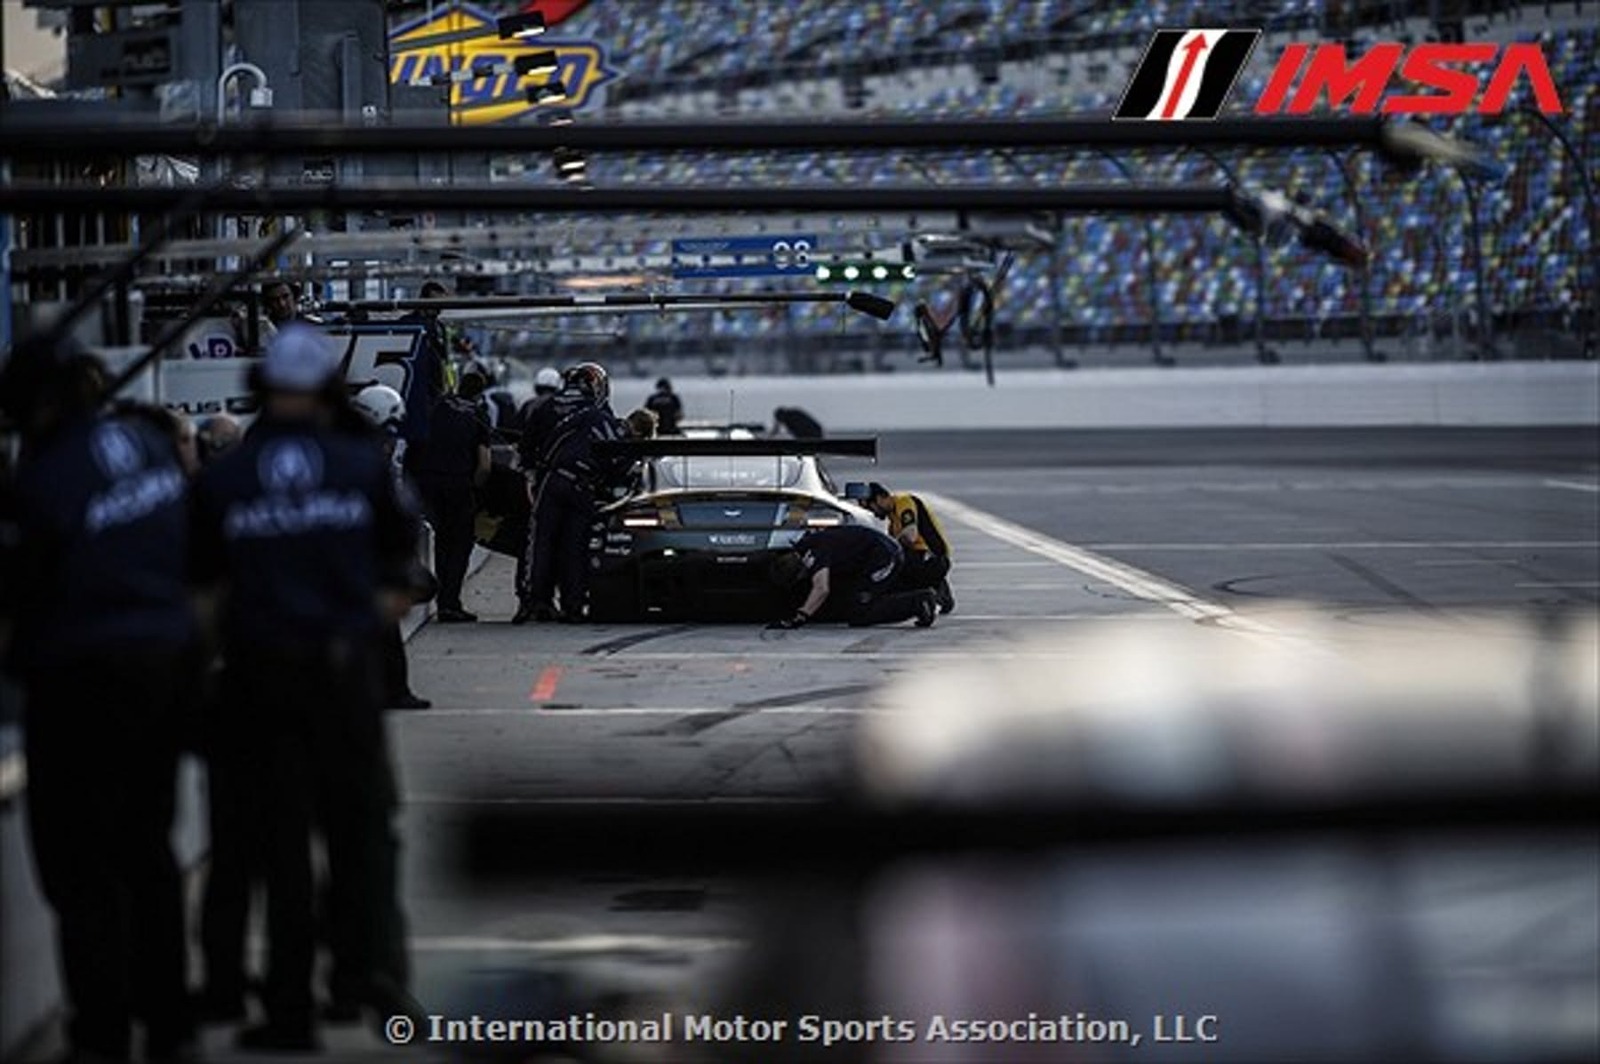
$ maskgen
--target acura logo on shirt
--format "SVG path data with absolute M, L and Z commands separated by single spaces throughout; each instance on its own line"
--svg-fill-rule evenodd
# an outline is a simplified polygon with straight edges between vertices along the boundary
M 258 460 L 258 471 L 262 485 L 269 493 L 280 494 L 304 493 L 319 486 L 322 478 L 322 461 L 320 453 L 313 445 L 301 440 L 289 439 L 270 442 L 264 447 Z
M 137 438 L 127 427 L 114 423 L 107 423 L 97 428 L 91 440 L 91 450 L 96 463 L 109 479 L 120 480 L 141 469 L 144 464 L 143 453 Z

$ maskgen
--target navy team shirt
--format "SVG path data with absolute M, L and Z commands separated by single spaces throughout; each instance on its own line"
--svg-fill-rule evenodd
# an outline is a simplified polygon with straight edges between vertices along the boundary
M 226 642 L 264 650 L 310 650 L 334 638 L 362 638 L 375 636 L 381 623 L 375 600 L 380 588 L 405 588 L 407 568 L 416 550 L 417 516 L 395 489 L 387 458 L 375 437 L 307 423 L 275 422 L 262 417 L 236 447 L 199 475 L 193 493 L 192 578 L 201 587 L 225 582 L 227 589 L 222 624 Z
M 16 553 L 10 564 L 17 623 L 11 663 L 20 676 L 41 668 L 65 666 L 99 654 L 179 652 L 197 635 L 185 575 L 187 545 L 186 482 L 174 443 L 151 423 L 125 416 L 99 415 L 71 421 L 49 438 L 19 467 L 10 503 L 18 528 Z
M 861 525 L 844 525 L 810 532 L 800 537 L 792 546 L 799 553 L 806 573 L 813 574 L 824 568 L 830 570 L 832 579 L 856 584 L 881 585 L 890 579 L 902 558 L 902 551 L 898 543 L 878 530 Z

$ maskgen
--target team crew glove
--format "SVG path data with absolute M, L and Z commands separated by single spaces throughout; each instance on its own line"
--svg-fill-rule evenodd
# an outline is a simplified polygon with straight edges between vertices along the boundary
M 774 621 L 765 626 L 770 630 L 789 630 L 801 628 L 809 621 L 808 615 L 803 611 L 798 611 L 789 618 Z

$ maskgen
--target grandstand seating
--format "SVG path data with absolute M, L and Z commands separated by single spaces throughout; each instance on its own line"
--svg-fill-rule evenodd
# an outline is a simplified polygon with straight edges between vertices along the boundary
M 1003 47 L 1041 38 L 1095 43 L 1102 50 L 1056 55 L 1050 77 L 1040 77 L 1041 63 L 1008 64 L 998 81 L 974 76 L 967 61 L 931 93 L 914 90 L 942 79 L 903 79 L 907 89 L 869 98 L 861 114 L 1033 116 L 1110 108 L 1151 27 L 1206 23 L 1204 3 L 1085 4 L 1056 0 L 930 4 L 663 0 L 652 5 L 594 2 L 573 25 L 573 32 L 603 40 L 629 81 L 650 84 L 712 73 L 727 79 L 752 70 L 876 63 L 920 49 Z M 1440 128 L 1485 146 L 1504 166 L 1504 180 L 1473 184 L 1486 298 L 1496 315 L 1576 307 L 1594 298 L 1592 244 L 1578 172 L 1535 116 L 1510 112 L 1499 117 L 1464 117 Z M 1409 180 L 1396 180 L 1367 152 L 1348 157 L 1372 258 L 1367 284 L 1373 314 L 1391 321 L 1477 313 L 1476 268 L 1467 187 L 1460 175 L 1434 167 Z M 1033 153 L 1005 158 L 979 153 L 855 153 L 831 155 L 763 153 L 738 159 L 709 154 L 612 156 L 591 161 L 595 182 L 840 183 L 854 185 L 915 181 L 1014 183 L 1121 180 L 1116 170 L 1094 153 Z M 1160 318 L 1168 326 L 1209 325 L 1254 316 L 1258 285 L 1255 244 L 1220 219 L 1173 217 L 1154 220 Z M 1068 219 L 1058 285 L 1067 318 L 1076 326 L 1107 329 L 1151 322 L 1145 227 L 1138 219 L 1089 217 Z M 1196 154 L 1132 160 L 1140 178 L 1222 182 L 1224 164 L 1249 185 L 1297 192 L 1354 230 L 1357 213 L 1337 159 L 1318 149 L 1286 154 L 1219 153 L 1220 163 Z M 1496 37 L 1539 40 L 1570 113 L 1557 119 L 1585 159 L 1600 158 L 1600 30 L 1540 30 L 1536 4 L 1522 21 L 1505 22 Z M 1358 314 L 1361 276 L 1292 246 L 1265 248 L 1264 315 L 1322 323 Z M 1354 11 L 1369 24 L 1359 36 L 1423 38 L 1426 24 L 1382 21 L 1407 5 L 1299 2 L 1261 5 L 1264 25 L 1287 31 L 1329 25 L 1336 10 Z M 826 308 L 794 307 L 784 316 L 729 315 L 706 326 L 707 335 L 740 337 L 872 329 L 867 321 L 840 319 Z M 1023 255 L 1002 293 L 1002 318 L 1015 326 L 1051 321 L 1052 287 L 1048 255 Z M 1262 46 L 1242 79 L 1232 106 L 1244 107 L 1259 93 L 1277 49 Z M 637 335 L 666 335 L 683 325 L 642 322 Z

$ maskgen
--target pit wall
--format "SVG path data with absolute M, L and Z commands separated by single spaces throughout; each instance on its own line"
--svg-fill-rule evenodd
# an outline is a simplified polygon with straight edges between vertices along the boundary
M 1600 366 L 1593 362 L 1529 362 L 1132 369 L 998 371 L 995 387 L 986 387 L 982 373 L 946 371 L 865 376 L 674 378 L 687 418 L 770 423 L 776 406 L 799 406 L 813 415 L 830 433 L 905 430 L 1096 428 L 1450 426 L 1523 426 L 1600 424 Z M 654 380 L 613 379 L 613 405 L 619 414 L 641 405 Z

